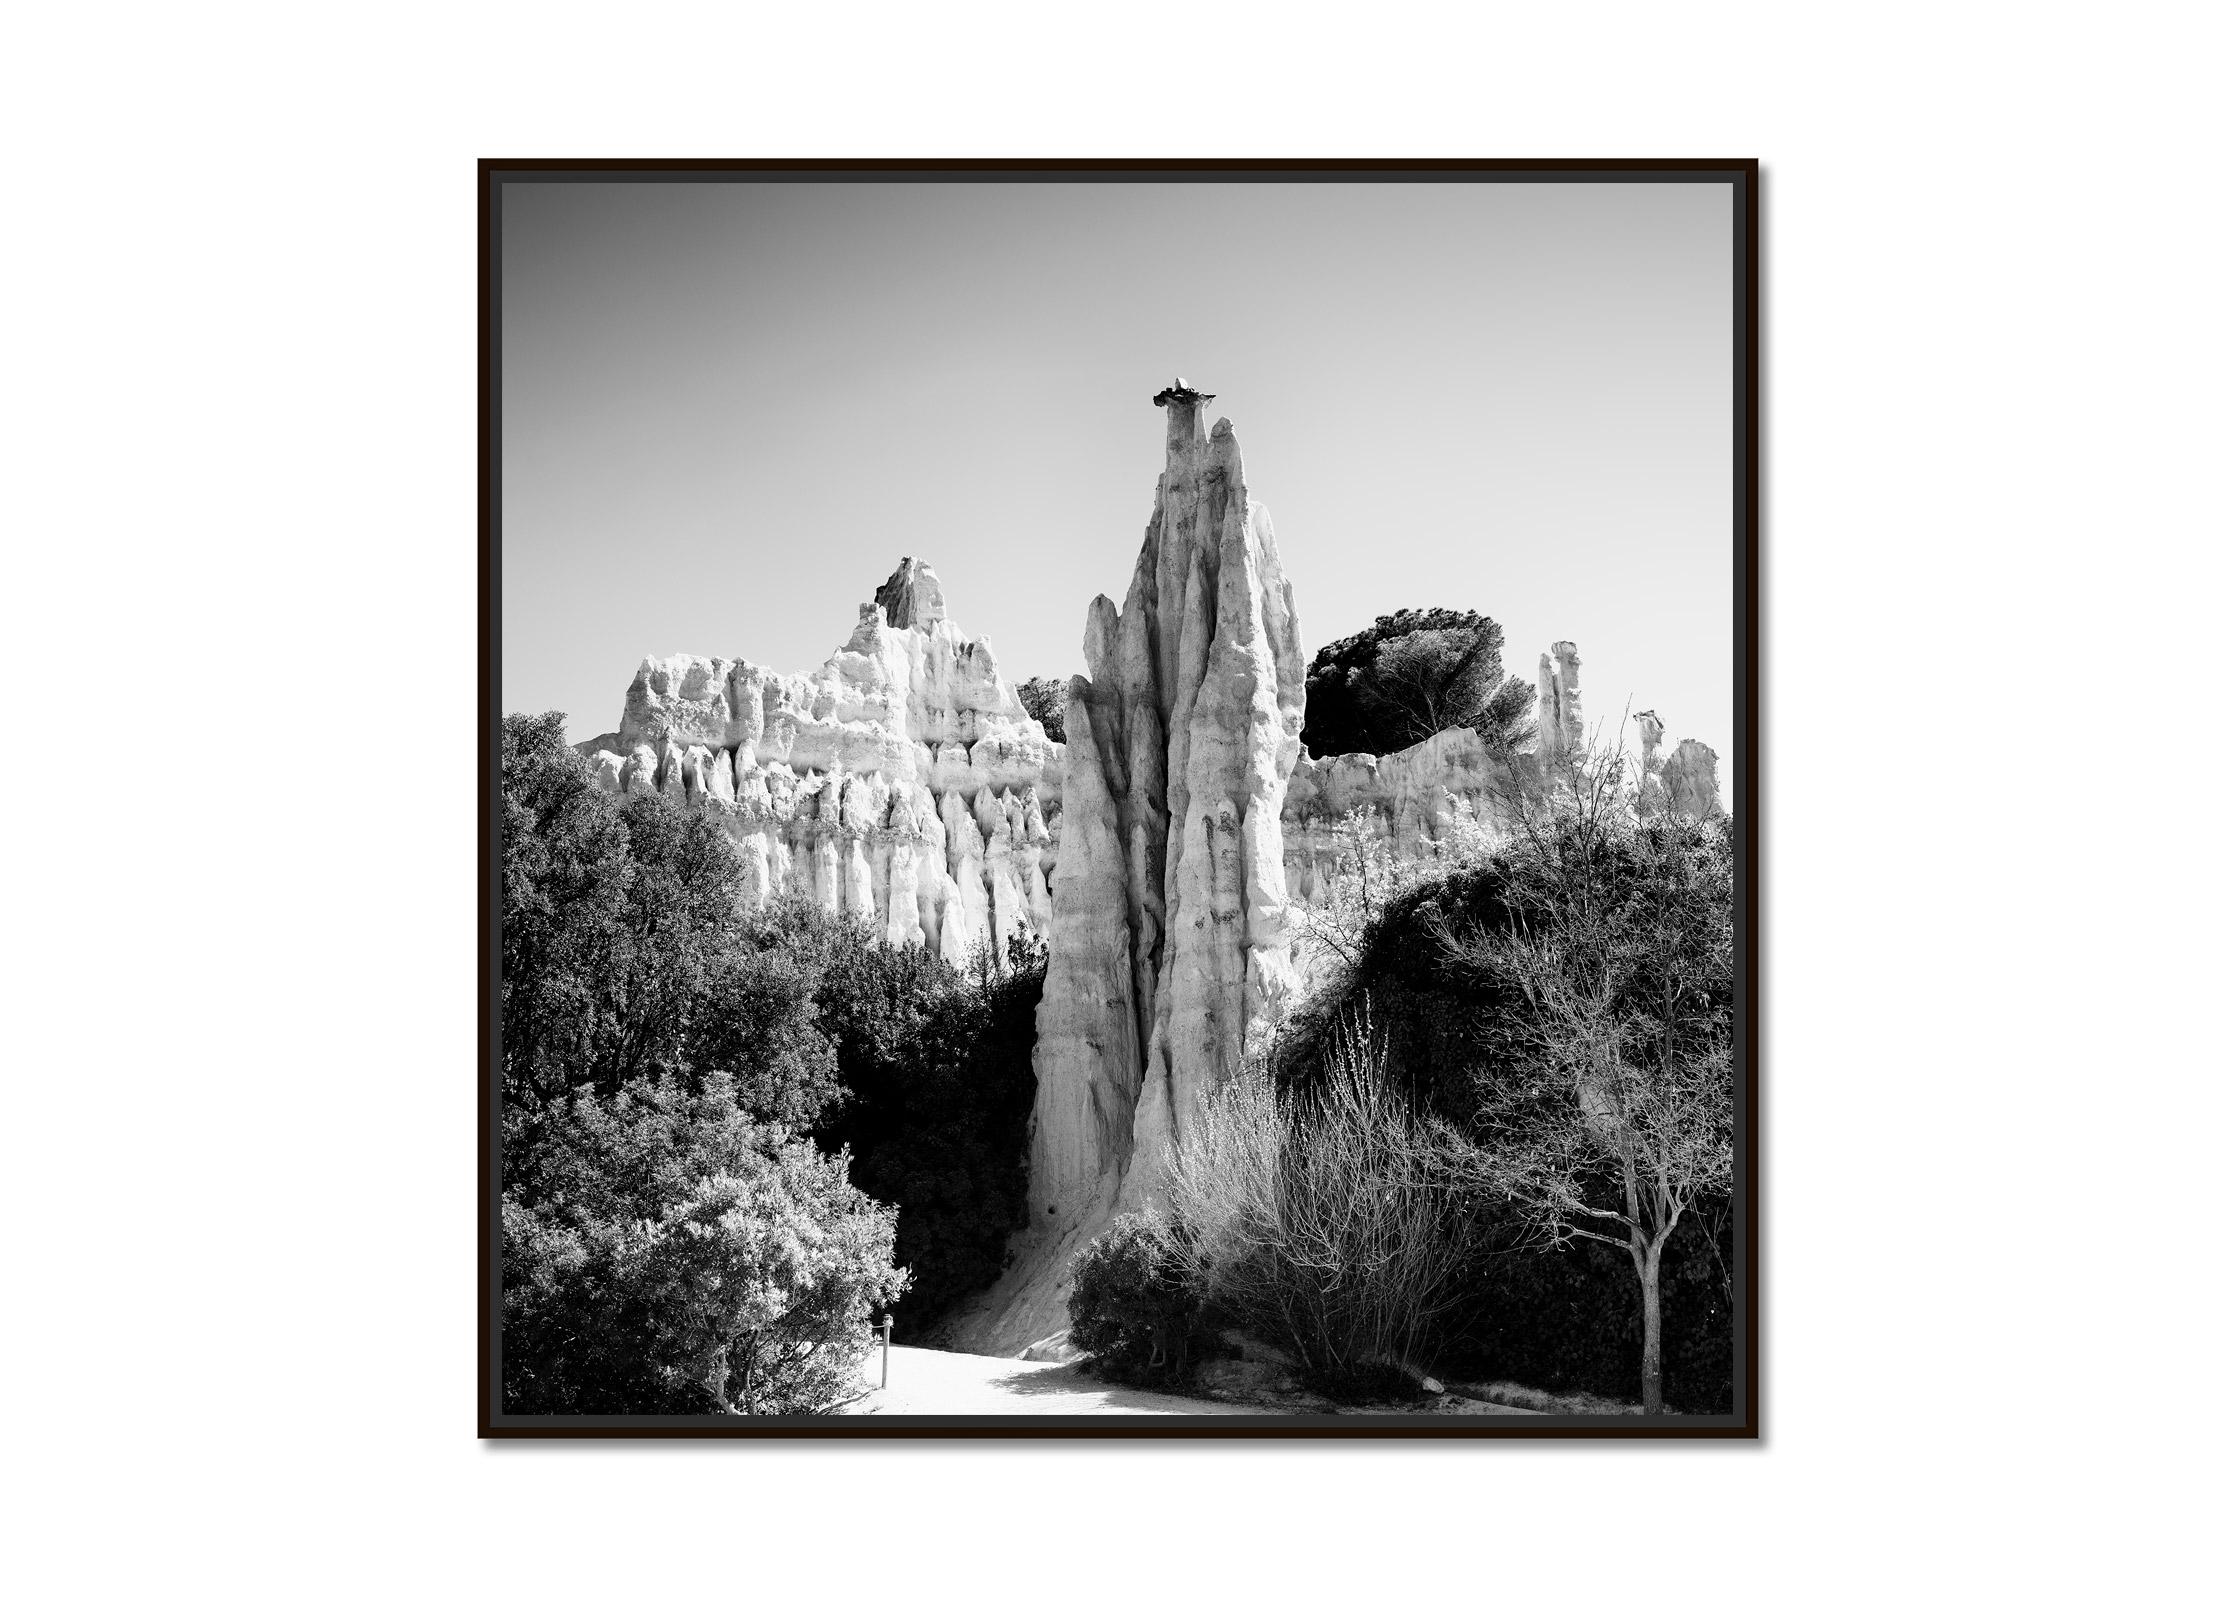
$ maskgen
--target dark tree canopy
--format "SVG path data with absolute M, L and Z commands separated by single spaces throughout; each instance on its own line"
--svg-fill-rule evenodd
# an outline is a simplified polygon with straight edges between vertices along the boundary
M 1018 692 L 1025 707 L 1053 741 L 1062 744 L 1066 742 L 1064 722 L 1067 688 L 1065 681 L 1042 677 L 1032 677 L 1018 685 Z
M 1588 907 L 1613 941 L 1635 948 L 1665 947 L 1689 952 L 1678 999 L 1636 972 L 1617 974 L 1614 997 L 1630 1050 L 1651 1050 L 1667 1039 L 1693 1051 L 1725 1042 L 1732 1024 L 1732 835 L 1723 822 L 1659 837 L 1652 831 L 1561 827 L 1552 841 L 1553 856 L 1517 849 L 1403 892 L 1383 907 L 1370 927 L 1359 965 L 1287 1020 L 1271 1062 L 1287 1091 L 1313 1088 L 1325 1071 L 1329 1044 L 1344 1015 L 1371 1014 L 1388 1039 L 1390 1071 L 1410 1101 L 1459 1128 L 1477 1128 L 1488 1096 L 1542 1051 L 1527 995 L 1493 973 L 1448 959 L 1448 939 L 1477 931 L 1552 934 L 1548 892 L 1558 884 Z M 1520 1217 L 1493 1230 L 1505 1246 L 1483 1256 L 1452 1354 L 1464 1366 L 1549 1388 L 1624 1395 L 1634 1381 L 1643 1319 L 1633 1272 L 1615 1253 L 1596 1247 L 1547 1252 L 1528 1247 L 1529 1222 Z M 1732 1403 L 1731 1219 L 1723 1202 L 1690 1217 L 1673 1238 L 1663 1281 L 1666 1396 L 1689 1410 L 1722 1411 Z
M 1503 630 L 1498 623 L 1473 611 L 1408 609 L 1379 618 L 1373 627 L 1321 648 L 1308 672 L 1303 741 L 1311 757 L 1357 752 L 1383 755 L 1409 747 L 1448 727 L 1473 727 L 1496 752 L 1520 750 L 1529 738 L 1535 691 L 1521 679 L 1502 673 Z
M 960 1299 L 994 1282 L 1005 1266 L 1008 1240 L 1026 1223 L 1027 1131 L 1035 1094 L 1032 1055 L 1046 956 L 1038 944 L 1017 939 L 1002 971 L 990 959 L 961 974 L 929 952 L 865 940 L 860 926 L 792 901 L 767 912 L 757 925 L 756 938 L 799 953 L 819 972 L 813 988 L 820 1026 L 834 1043 L 845 1100 L 817 1131 L 820 1146 L 852 1152 L 852 1180 L 865 1194 L 900 1207 L 895 1258 L 912 1272 L 911 1290 L 895 1308 L 898 1322 L 914 1340 Z

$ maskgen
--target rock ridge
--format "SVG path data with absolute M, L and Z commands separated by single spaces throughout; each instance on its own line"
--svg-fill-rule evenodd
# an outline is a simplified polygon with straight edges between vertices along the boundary
M 890 944 L 929 947 L 961 967 L 985 946 L 1000 962 L 1014 933 L 1047 939 L 1066 754 L 1026 712 L 985 637 L 969 638 L 948 618 L 939 578 L 927 563 L 906 557 L 860 611 L 849 640 L 813 673 L 786 675 L 742 658 L 681 655 L 644 657 L 628 689 L 618 731 L 580 744 L 605 788 L 661 795 L 711 811 L 747 861 L 746 899 L 754 907 L 790 892 L 869 921 Z

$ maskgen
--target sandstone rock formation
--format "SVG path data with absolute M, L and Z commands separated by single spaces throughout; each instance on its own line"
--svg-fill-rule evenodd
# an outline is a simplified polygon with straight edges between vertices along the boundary
M 1692 822 L 1723 812 L 1717 793 L 1716 756 L 1710 747 L 1694 739 L 1683 740 L 1669 758 L 1660 752 L 1665 725 L 1653 710 L 1636 714 L 1642 745 L 1640 783 L 1634 799 L 1636 810 L 1645 816 L 1669 812 Z
M 970 639 L 948 618 L 939 579 L 927 564 L 906 558 L 860 612 L 851 638 L 814 673 L 788 676 L 739 658 L 690 656 L 646 657 L 628 688 L 619 731 L 581 745 L 608 788 L 661 794 L 713 812 L 747 859 L 750 903 L 791 892 L 869 920 L 891 944 L 931 947 L 960 966 L 985 942 L 1000 956 L 1016 930 L 1047 937 L 1065 753 L 1026 712 L 984 638 Z
M 1498 829 L 1511 821 L 1519 787 L 1531 783 L 1529 762 L 1514 768 L 1493 754 L 1475 730 L 1451 727 L 1412 747 L 1380 757 L 1361 753 L 1300 760 L 1291 777 L 1283 815 L 1287 887 L 1294 901 L 1309 906 L 1323 903 L 1339 846 L 1333 834 L 1341 820 L 1362 813 L 1377 838 L 1389 840 L 1398 859 L 1416 858 L 1437 848 L 1462 823 L 1474 822 Z
M 1291 993 L 1283 816 L 1304 710 L 1304 666 L 1290 586 L 1281 572 L 1269 512 L 1248 498 L 1238 443 L 1226 418 L 1205 430 L 1202 395 L 1179 382 L 1157 398 L 1167 411 L 1166 465 L 1124 606 L 1101 596 L 1091 605 L 1084 647 L 1089 671 L 1068 686 L 1064 835 L 1052 884 L 1052 958 L 1038 1014 L 1037 1098 L 1031 1142 L 1030 1231 L 1007 1278 L 952 1323 L 948 1337 L 960 1349 L 1020 1348 L 1064 1325 L 1065 1261 L 1117 1209 L 1140 1203 L 1156 1189 L 1165 1156 L 1206 1095 L 1239 1070 L 1253 1032 L 1278 1012 Z
M 1567 757 L 1580 753 L 1585 746 L 1580 714 L 1579 679 L 1580 659 L 1576 645 L 1568 641 L 1555 642 L 1539 659 L 1537 752 L 1550 769 Z
M 1662 765 L 1660 777 L 1670 804 L 1677 815 L 1692 821 L 1719 813 L 1722 809 L 1718 797 L 1716 772 L 1717 757 L 1710 747 L 1694 739 L 1685 739 Z
M 1634 714 L 1639 727 L 1643 756 L 1644 771 L 1654 772 L 1662 765 L 1660 749 L 1666 726 L 1653 709 Z

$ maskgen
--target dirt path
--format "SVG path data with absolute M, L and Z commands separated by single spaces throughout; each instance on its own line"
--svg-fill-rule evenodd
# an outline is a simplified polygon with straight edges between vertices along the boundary
M 969 1355 L 898 1345 L 892 1349 L 888 1385 L 842 1408 L 845 1414 L 867 1415 L 1148 1414 L 1209 1415 L 1267 1415 L 1256 1408 L 1116 1386 L 1082 1371 L 1077 1362 L 1061 1365 Z M 878 1383 L 880 1358 L 875 1349 L 866 1367 L 866 1384 Z

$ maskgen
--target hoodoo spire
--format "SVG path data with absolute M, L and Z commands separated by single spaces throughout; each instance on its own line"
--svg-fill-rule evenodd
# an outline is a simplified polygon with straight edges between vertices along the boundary
M 1204 395 L 1179 379 L 1155 399 L 1168 413 L 1166 463 L 1123 606 L 1100 595 L 1091 606 L 1084 646 L 1090 672 L 1068 686 L 1064 828 L 1052 881 L 1051 957 L 1037 1014 L 1037 1094 L 1030 1160 L 1030 1230 L 1007 1277 L 957 1318 L 949 1336 L 965 1349 L 1015 1349 L 1064 1327 L 1067 1258 L 1119 1209 L 1144 1202 L 1161 1184 L 1166 1160 L 1208 1095 L 1240 1071 L 1254 1030 L 1270 1021 L 1293 990 L 1281 817 L 1300 742 L 1305 674 L 1291 589 L 1280 568 L 1270 513 L 1248 498 L 1239 444 L 1227 419 L 1203 428 Z

